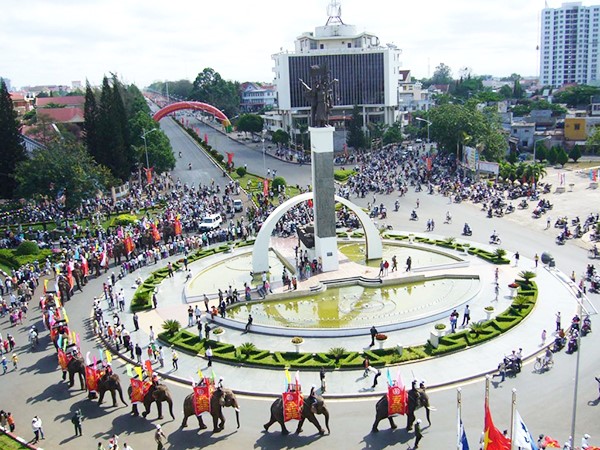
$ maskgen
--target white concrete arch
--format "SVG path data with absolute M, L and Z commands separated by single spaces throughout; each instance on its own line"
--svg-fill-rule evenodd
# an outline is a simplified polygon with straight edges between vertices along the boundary
M 269 216 L 263 224 L 255 240 L 253 254 L 253 273 L 260 273 L 269 270 L 268 257 L 268 253 L 271 235 L 277 223 L 286 212 L 296 205 L 302 202 L 307 201 L 313 198 L 313 193 L 309 192 L 294 197 L 286 201 L 277 207 Z M 344 198 L 336 195 L 334 200 L 340 203 L 347 207 L 355 213 L 364 230 L 366 242 L 366 250 L 367 260 L 382 259 L 382 244 L 379 232 L 370 218 L 359 206 Z

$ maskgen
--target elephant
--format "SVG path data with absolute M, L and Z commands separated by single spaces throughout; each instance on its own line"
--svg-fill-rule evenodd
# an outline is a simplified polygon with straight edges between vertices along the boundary
M 237 428 L 240 428 L 239 415 L 239 408 L 235 394 L 231 389 L 217 389 L 212 393 L 210 400 L 210 411 L 213 421 L 213 432 L 216 433 L 224 429 L 225 419 L 222 411 L 223 407 L 233 407 L 236 413 Z M 187 426 L 187 418 L 194 415 L 193 394 L 189 394 L 184 400 L 183 408 L 184 416 L 181 426 L 182 429 Z M 204 423 L 201 415 L 197 416 L 200 429 L 206 429 L 207 427 Z
M 325 424 L 328 434 L 330 433 L 329 422 L 329 413 L 322 397 L 320 396 L 316 396 L 316 402 L 314 406 L 315 410 L 314 413 L 311 406 L 309 396 L 304 397 L 304 402 L 302 410 L 302 417 L 299 421 L 298 426 L 296 430 L 296 434 L 302 432 L 302 426 L 305 420 L 307 420 L 313 424 L 318 430 L 321 435 L 325 435 L 325 430 L 321 426 L 315 414 L 323 414 L 325 418 Z M 278 397 L 272 404 L 270 409 L 271 415 L 269 422 L 263 425 L 266 432 L 269 428 L 269 427 L 277 421 L 281 426 L 282 434 L 290 434 L 285 425 L 283 414 L 283 399 Z
M 415 420 L 414 412 L 421 406 L 428 406 L 429 404 L 428 398 L 425 393 L 421 393 L 414 385 L 413 388 L 408 391 L 408 396 L 407 427 L 407 431 L 410 431 Z M 389 420 L 391 429 L 396 429 L 397 427 L 393 419 L 393 416 L 388 416 L 388 400 L 387 395 L 383 395 L 376 404 L 376 414 L 375 421 L 372 427 L 372 432 L 378 432 L 378 425 L 380 421 L 386 418 Z
M 99 398 L 98 403 L 99 405 L 103 403 L 103 399 L 106 392 L 110 391 L 112 397 L 113 403 L 113 407 L 117 407 L 116 393 L 118 393 L 121 401 L 124 405 L 128 405 L 127 404 L 123 397 L 122 389 L 119 376 L 116 374 L 110 374 L 104 373 L 102 377 L 98 381 L 98 390 Z
M 100 268 L 101 270 L 100 264 L 100 260 L 98 256 L 99 255 L 92 255 L 88 260 L 89 275 L 93 275 L 97 278 L 101 276 Z
M 66 378 L 66 372 L 70 373 L 69 374 L 69 387 L 73 387 L 75 374 L 79 375 L 81 390 L 86 390 L 87 388 L 85 382 L 85 363 L 82 357 L 74 356 L 69 362 L 67 366 L 67 372 L 63 371 L 62 376 L 63 382 Z
M 162 402 L 166 402 L 169 406 L 169 412 L 172 418 L 175 419 L 173 412 L 173 402 L 170 391 L 166 385 L 158 383 L 153 383 L 144 397 L 143 403 L 145 411 L 142 413 L 142 417 L 146 418 L 151 409 L 152 403 L 156 402 L 159 416 L 158 419 L 163 419 L 162 410 Z M 139 415 L 137 404 L 132 404 L 132 413 L 135 417 Z M 128 394 L 131 399 L 131 385 L 128 389 Z
M 67 279 L 67 278 L 60 274 L 57 278 L 57 283 L 60 294 L 60 298 L 63 303 L 70 300 L 71 299 L 72 289 Z
M 169 243 L 171 239 L 172 240 L 174 241 L 176 236 L 175 231 L 174 225 L 169 222 L 165 221 L 161 224 L 161 231 L 163 239 L 165 243 Z

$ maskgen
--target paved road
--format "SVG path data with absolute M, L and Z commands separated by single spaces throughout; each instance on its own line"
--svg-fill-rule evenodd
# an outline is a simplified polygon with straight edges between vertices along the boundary
M 61 382 L 54 351 L 50 346 L 47 334 L 43 333 L 42 348 L 33 353 L 21 348 L 19 370 L 0 377 L 4 388 L 0 392 L 0 408 L 12 411 L 16 418 L 18 432 L 25 437 L 31 437 L 30 419 L 36 413 L 42 417 L 47 438 L 43 443 L 46 449 L 95 448 L 96 442 L 117 433 L 135 449 L 153 446 L 152 427 L 156 413 L 152 412 L 151 420 L 129 417 L 127 407 L 112 408 L 106 405 L 100 407 L 85 399 L 85 394 Z M 198 433 L 191 420 L 189 429 L 177 431 L 181 417 L 181 402 L 190 389 L 169 384 L 175 400 L 176 421 L 162 420 L 169 442 L 168 448 L 185 449 L 209 445 L 213 448 L 296 448 L 300 447 L 382 449 L 408 442 L 413 437 L 400 429 L 390 432 L 384 422 L 378 435 L 369 434 L 373 418 L 374 400 L 330 401 L 332 436 L 318 437 L 312 425 L 306 423 L 303 435 L 283 437 L 273 428 L 271 434 L 262 434 L 260 425 L 268 419 L 268 401 L 257 399 L 240 399 L 242 428 L 235 430 L 233 411 L 226 411 L 228 422 L 223 433 L 216 435 L 206 432 Z M 493 227 L 499 231 L 506 248 L 529 255 L 548 249 L 555 255 L 559 269 L 567 273 L 574 269 L 581 273 L 587 263 L 584 251 L 570 242 L 565 247 L 556 247 L 553 242 L 554 233 L 540 231 L 541 224 L 518 222 L 507 219 L 485 219 L 477 207 L 466 205 L 445 205 L 446 200 L 436 196 L 410 193 L 403 201 L 400 213 L 391 213 L 387 222 L 397 228 L 422 231 L 427 217 L 436 217 L 436 233 L 458 236 L 464 220 L 470 222 L 474 230 L 473 240 L 485 242 Z M 545 432 L 562 441 L 569 435 L 575 355 L 557 354 L 555 368 L 543 375 L 533 374 L 531 364 L 515 379 L 509 379 L 491 390 L 491 404 L 495 422 L 500 429 L 508 428 L 511 388 L 518 389 L 518 410 L 534 434 Z M 593 435 L 592 444 L 600 445 L 600 428 L 597 421 L 597 384 L 592 377 L 599 372 L 597 357 L 600 333 L 596 332 L 583 340 L 578 407 L 577 440 L 584 431 Z M 455 443 L 455 389 L 446 389 L 429 395 L 437 410 L 433 415 L 433 427 L 425 429 L 421 449 L 450 449 Z M 82 336 L 83 351 L 99 351 L 86 328 L 92 299 L 100 290 L 101 279 L 92 281 L 83 294 L 77 294 L 67 306 L 72 323 Z M 472 448 L 476 448 L 476 443 L 483 425 L 483 382 L 476 382 L 463 387 L 463 419 Z M 74 438 L 69 416 L 79 407 L 88 419 L 84 423 L 84 437 Z M 4 335 L 10 331 L 20 345 L 26 342 L 25 327 L 10 329 L 5 318 L 1 320 L 0 327 Z M 421 200 L 420 223 L 408 222 L 408 216 L 417 195 Z M 443 215 L 450 207 L 455 219 L 453 225 L 442 228 Z M 27 322 L 40 324 L 39 311 L 34 307 Z M 126 379 L 123 369 L 115 363 L 116 370 Z M 194 150 L 186 147 L 183 160 Z M 393 198 L 384 200 L 391 211 Z M 175 152 L 186 145 L 175 142 Z M 179 174 L 183 182 L 186 171 L 185 167 Z M 279 162 L 282 175 L 287 164 Z M 592 296 L 592 301 L 598 306 L 598 296 Z M 278 167 L 274 160 L 271 167 Z

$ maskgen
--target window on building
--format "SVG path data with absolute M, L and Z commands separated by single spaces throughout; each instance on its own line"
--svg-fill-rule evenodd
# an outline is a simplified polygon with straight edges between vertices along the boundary
M 320 49 L 324 49 L 324 44 L 320 44 Z
M 352 44 L 351 43 L 347 43 L 347 47 L 350 48 L 352 47 Z
M 580 129 L 580 125 L 581 124 L 578 123 L 574 124 L 574 129 L 575 131 L 579 131 Z

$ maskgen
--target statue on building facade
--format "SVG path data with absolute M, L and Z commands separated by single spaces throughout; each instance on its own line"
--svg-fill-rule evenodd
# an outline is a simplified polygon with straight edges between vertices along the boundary
M 330 75 L 326 65 L 313 65 L 310 69 L 312 87 L 308 86 L 301 78 L 300 80 L 306 97 L 309 101 L 311 106 L 311 126 L 316 127 L 324 127 L 328 125 L 329 113 L 333 105 L 333 86 L 337 79 L 331 80 Z

